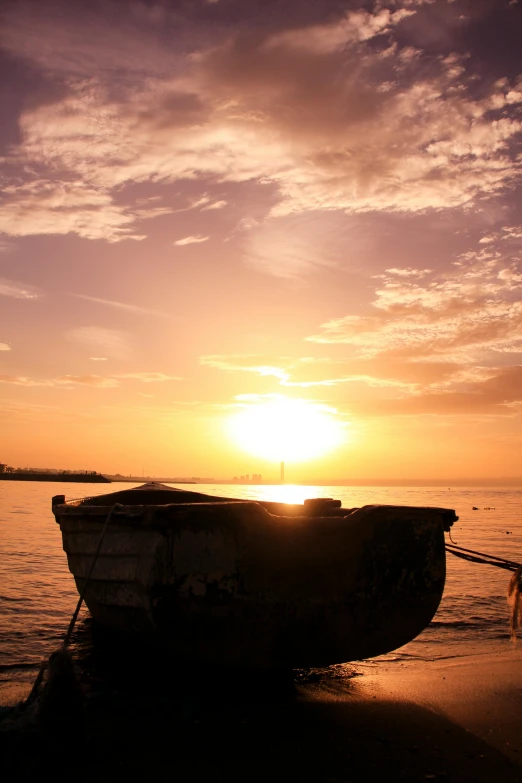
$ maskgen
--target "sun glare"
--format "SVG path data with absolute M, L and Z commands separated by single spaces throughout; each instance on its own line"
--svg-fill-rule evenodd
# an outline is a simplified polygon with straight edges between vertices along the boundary
M 345 439 L 344 425 L 336 420 L 331 409 L 319 404 L 287 398 L 278 398 L 264 403 L 250 404 L 227 421 L 227 430 L 233 441 L 243 450 L 255 456 L 273 461 L 285 461 L 298 462 L 321 456 L 329 452 L 341 444 Z

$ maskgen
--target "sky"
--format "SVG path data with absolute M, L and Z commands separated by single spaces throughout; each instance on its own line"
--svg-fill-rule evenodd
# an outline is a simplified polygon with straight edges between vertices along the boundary
M 285 459 L 287 480 L 386 478 L 504 477 L 522 475 L 522 53 L 522 5 L 516 0 L 197 0 L 120 1 L 4 0 L 0 10 L 0 462 L 20 466 L 84 469 L 123 474 L 225 478 L 245 474 L 278 478 L 280 460 Z

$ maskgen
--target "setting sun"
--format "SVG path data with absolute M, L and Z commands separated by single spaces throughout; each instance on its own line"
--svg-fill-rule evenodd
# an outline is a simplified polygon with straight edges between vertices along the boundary
M 341 444 L 345 438 L 345 426 L 335 419 L 333 410 L 326 406 L 301 400 L 280 397 L 269 401 L 249 405 L 227 420 L 227 429 L 230 436 L 241 449 L 258 457 L 275 461 L 286 460 L 294 462 L 304 461 L 328 453 Z

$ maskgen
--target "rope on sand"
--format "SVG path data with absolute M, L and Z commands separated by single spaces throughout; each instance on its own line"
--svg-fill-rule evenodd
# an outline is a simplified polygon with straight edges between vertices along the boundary
M 472 562 L 491 565 L 500 568 L 514 572 L 508 587 L 507 601 L 510 608 L 510 620 L 509 625 L 510 637 L 513 642 L 516 642 L 517 636 L 517 630 L 522 623 L 522 564 L 507 559 L 494 556 L 452 544 L 446 544 L 446 551 L 462 559 Z
M 106 532 L 110 523 L 114 512 L 122 504 L 114 504 L 108 515 L 101 533 L 88 575 L 84 582 L 77 605 L 72 617 L 60 650 L 65 651 L 70 643 L 71 638 L 77 618 L 96 564 Z M 48 664 L 47 657 L 42 663 L 30 693 L 24 703 L 24 706 L 28 706 L 36 696 Z

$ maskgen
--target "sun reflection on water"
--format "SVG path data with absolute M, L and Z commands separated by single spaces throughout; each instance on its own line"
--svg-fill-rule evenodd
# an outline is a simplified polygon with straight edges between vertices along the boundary
M 302 486 L 298 485 L 287 484 L 278 486 L 270 486 L 270 500 L 278 502 L 297 504 L 302 504 L 305 499 L 315 497 L 320 497 L 323 493 L 322 488 L 318 487 Z

